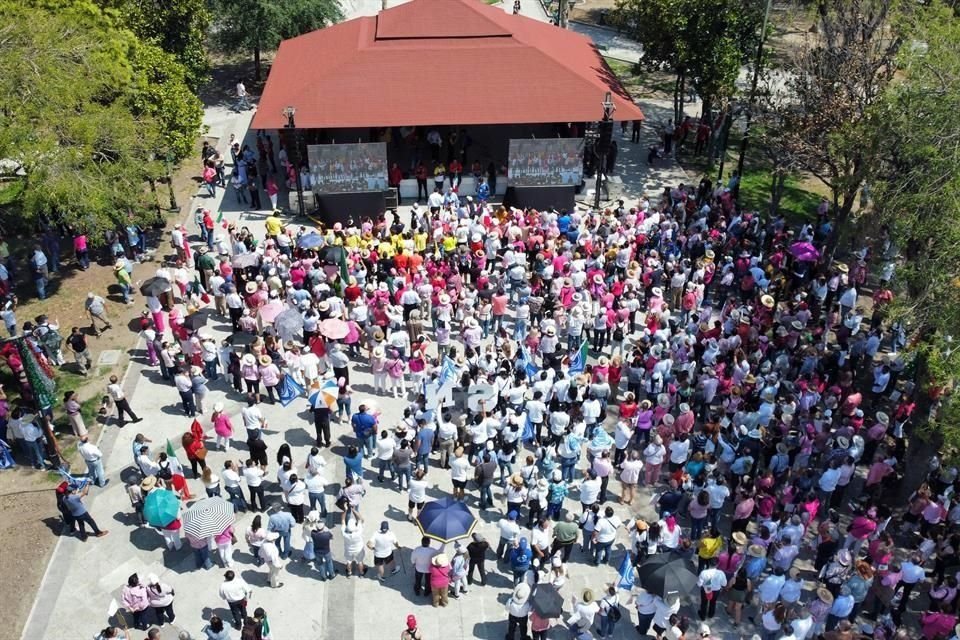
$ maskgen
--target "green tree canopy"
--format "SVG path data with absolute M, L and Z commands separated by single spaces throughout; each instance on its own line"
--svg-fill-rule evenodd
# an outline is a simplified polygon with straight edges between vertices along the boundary
M 145 222 L 150 216 L 148 182 L 164 173 L 156 158 L 171 152 L 176 159 L 189 155 L 202 120 L 202 106 L 185 84 L 183 67 L 170 55 L 117 25 L 116 15 L 86 0 L 36 3 L 0 0 L 0 157 L 20 161 L 26 173 L 21 204 L 26 223 L 40 215 L 52 215 L 88 229 L 94 239 L 100 236 L 94 232 L 116 225 L 130 216 Z
M 251 52 L 254 58 L 256 80 L 261 78 L 261 53 L 277 48 L 281 40 L 291 38 L 339 22 L 343 17 L 338 0 L 212 0 L 216 17 L 214 35 L 217 43 L 223 51 L 232 52 L 242 50 Z
M 871 226 L 887 225 L 894 245 L 900 255 L 893 283 L 897 296 L 891 314 L 906 324 L 920 358 L 919 372 L 928 390 L 950 390 L 960 378 L 960 228 L 960 126 L 955 115 L 960 112 L 960 22 L 950 7 L 936 1 L 929 8 L 917 8 L 903 15 L 906 43 L 898 57 L 899 75 L 872 110 L 871 126 L 865 138 L 876 153 L 869 167 L 868 180 L 872 186 L 873 211 L 866 214 Z M 950 444 L 960 450 L 960 405 L 950 396 L 939 424 Z

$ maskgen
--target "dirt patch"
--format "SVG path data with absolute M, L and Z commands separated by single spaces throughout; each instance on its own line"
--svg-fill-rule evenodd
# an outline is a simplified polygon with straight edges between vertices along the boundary
M 610 15 L 617 6 L 617 0 L 579 0 L 574 2 L 568 18 L 571 20 L 603 26 L 609 24 L 609 19 Z M 556 0 L 551 1 L 553 2 L 548 3 L 553 9 L 556 5 Z
M 45 472 L 29 472 L 22 473 L 4 472 L 0 500 L 0 511 L 4 516 L 0 525 L 0 539 L 4 540 L 4 551 L 0 556 L 0 575 L 6 576 L 8 587 L 4 593 L 4 628 L 3 637 L 15 639 L 20 637 L 57 539 L 51 530 L 59 530 L 59 518 L 52 489 L 36 490 L 36 477 L 44 478 Z

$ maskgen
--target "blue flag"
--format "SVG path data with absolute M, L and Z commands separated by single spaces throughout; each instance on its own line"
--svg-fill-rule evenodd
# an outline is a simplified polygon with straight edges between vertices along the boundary
M 525 345 L 521 345 L 520 350 L 520 355 L 518 361 L 519 366 L 523 369 L 528 379 L 532 379 L 539 371 L 539 368 L 535 365 L 527 347 Z
M 457 377 L 458 369 L 457 365 L 449 356 L 445 356 L 442 365 L 440 374 L 438 380 L 438 386 L 441 387 L 446 383 L 454 381 Z
M 573 374 L 581 373 L 585 370 L 588 354 L 588 341 L 584 340 L 576 353 L 571 358 L 568 373 Z
M 535 435 L 532 423 L 528 415 L 525 421 L 525 423 L 521 438 L 523 442 L 527 443 L 532 441 L 535 439 Z
M 628 552 L 624 557 L 620 565 L 618 572 L 619 576 L 618 587 L 619 589 L 629 591 L 633 589 L 634 585 L 634 569 L 631 561 L 631 557 Z
M 285 375 L 282 380 L 278 388 L 278 395 L 280 402 L 284 408 L 305 392 L 304 388 L 295 381 L 291 375 Z

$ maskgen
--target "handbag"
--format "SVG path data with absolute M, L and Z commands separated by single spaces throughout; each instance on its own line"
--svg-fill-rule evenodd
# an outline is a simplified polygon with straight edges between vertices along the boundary
M 349 501 L 345 495 L 341 495 L 336 499 L 335 503 L 336 507 L 343 511 L 347 511 Z
M 204 447 L 200 447 L 202 448 L 197 449 L 194 455 L 199 460 L 205 460 L 205 459 L 207 455 L 207 451 Z

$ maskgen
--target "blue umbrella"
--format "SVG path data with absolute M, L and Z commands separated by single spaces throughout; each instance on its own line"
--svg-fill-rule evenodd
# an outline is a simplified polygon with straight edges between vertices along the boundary
M 320 247 L 324 242 L 323 238 L 321 235 L 314 232 L 310 232 L 300 237 L 297 244 L 301 248 L 308 249 Z
M 417 519 L 418 526 L 423 535 L 445 544 L 471 535 L 477 523 L 477 519 L 463 503 L 449 498 L 428 502 L 421 511 Z
M 176 519 L 180 509 L 180 499 L 171 491 L 163 489 L 154 489 L 148 493 L 144 502 L 143 511 L 144 517 L 148 523 L 154 526 L 161 527 L 168 525 Z

